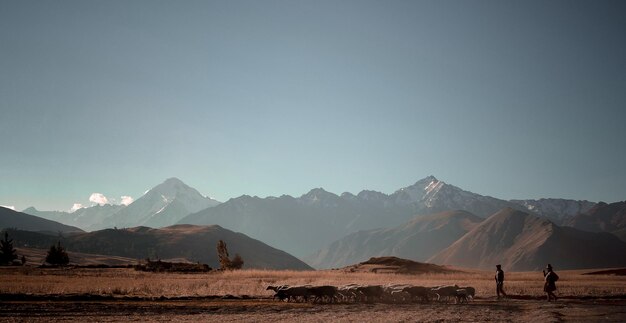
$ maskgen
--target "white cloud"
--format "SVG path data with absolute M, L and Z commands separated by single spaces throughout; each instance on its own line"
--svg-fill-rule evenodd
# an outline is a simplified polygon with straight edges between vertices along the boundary
M 72 213 L 78 210 L 79 209 L 84 208 L 84 206 L 80 203 L 74 203 L 71 209 L 70 208 L 70 213 Z
M 108 204 L 109 201 L 108 201 L 107 197 L 100 193 L 92 193 L 89 199 L 90 202 L 96 203 L 100 205 Z
M 10 206 L 0 205 L 0 207 L 2 207 L 10 209 L 15 211 L 15 209 L 16 211 L 15 206 Z
M 132 203 L 135 200 L 130 196 L 121 196 L 121 204 L 126 206 Z

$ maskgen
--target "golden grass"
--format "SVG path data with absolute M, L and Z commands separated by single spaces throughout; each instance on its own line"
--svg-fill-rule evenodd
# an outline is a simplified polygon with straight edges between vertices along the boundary
M 0 268 L 0 293 L 23 293 L 43 295 L 52 294 L 88 294 L 153 297 L 201 296 L 230 294 L 234 295 L 271 296 L 271 292 L 265 290 L 268 285 L 285 284 L 293 285 L 306 284 L 320 285 L 371 284 L 409 284 L 425 286 L 452 284 L 476 287 L 478 297 L 489 297 L 495 295 L 495 286 L 492 272 L 474 271 L 461 273 L 409 275 L 374 273 L 348 273 L 341 271 L 290 271 L 248 270 L 194 274 L 150 273 L 136 271 L 132 269 L 44 269 L 24 267 L 10 268 Z M 626 294 L 626 276 L 600 276 L 582 275 L 583 271 L 559 271 L 558 293 L 562 296 L 606 296 Z M 506 275 L 505 289 L 508 294 L 538 296 L 543 295 L 543 278 L 541 272 L 514 272 Z

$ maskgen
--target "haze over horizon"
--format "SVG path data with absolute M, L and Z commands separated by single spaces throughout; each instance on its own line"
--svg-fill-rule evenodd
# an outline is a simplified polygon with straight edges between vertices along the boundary
M 100 193 L 119 204 L 123 196 L 137 199 L 148 189 L 174 176 L 203 194 L 222 201 L 245 194 L 262 196 L 301 195 L 318 186 L 337 194 L 368 189 L 390 193 L 431 174 L 445 182 L 476 193 L 503 199 L 547 198 L 551 197 L 611 202 L 626 200 L 625 141 L 626 135 L 626 3 L 622 1 L 397 1 L 391 2 L 369 1 L 114 1 L 90 2 L 65 0 L 56 2 L 4 1 L 0 5 L 0 203 L 21 210 L 32 205 L 42 210 L 69 210 L 75 202 L 88 205 L 91 193 Z

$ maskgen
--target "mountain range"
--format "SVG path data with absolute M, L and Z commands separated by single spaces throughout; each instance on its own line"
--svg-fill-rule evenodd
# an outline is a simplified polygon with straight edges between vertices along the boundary
M 378 192 L 365 190 L 356 195 L 348 193 L 337 195 L 318 188 L 296 198 L 288 196 L 260 198 L 246 195 L 229 200 L 217 206 L 184 217 L 179 223 L 204 225 L 209 224 L 217 224 L 236 231 L 242 232 L 285 250 L 299 257 L 305 257 L 334 241 L 354 232 L 379 228 L 387 228 L 402 224 L 416 215 L 426 215 L 451 210 L 465 210 L 484 218 L 505 207 L 526 209 L 520 205 L 491 197 L 478 195 L 440 181 L 433 176 L 429 176 L 408 187 L 402 188 L 389 195 Z
M 39 211 L 30 207 L 25 212 L 89 230 L 99 230 L 105 228 L 168 227 L 174 224 L 188 224 L 206 226 L 218 225 L 222 228 L 239 232 L 306 260 L 312 265 L 319 268 L 340 267 L 379 256 L 397 256 L 418 261 L 432 260 L 454 263 L 463 263 L 455 252 L 447 250 L 486 223 L 482 220 L 504 211 L 525 214 L 547 222 L 552 230 L 563 236 L 584 237 L 586 233 L 565 234 L 561 232 L 608 232 L 624 240 L 626 233 L 626 201 L 611 204 L 559 199 L 513 200 L 507 201 L 466 191 L 430 176 L 389 194 L 364 189 L 356 195 L 347 192 L 339 195 L 317 188 L 297 197 L 286 195 L 262 198 L 245 195 L 221 203 L 206 197 L 176 178 L 171 178 L 151 189 L 128 206 L 112 205 L 99 205 L 78 210 L 74 213 Z M 485 263 L 474 263 L 480 267 L 500 256 L 509 256 L 492 250 L 497 244 L 483 244 Z M 542 225 L 524 225 L 518 236 L 543 236 Z M 530 267 L 536 263 L 514 259 L 508 264 L 522 268 Z M 490 232 L 484 235 L 498 235 Z
M 142 196 L 127 206 L 104 204 L 79 209 L 71 213 L 59 211 L 40 211 L 31 206 L 21 212 L 70 225 L 79 227 L 84 230 L 89 231 L 98 230 L 106 228 L 121 227 L 147 226 L 156 228 L 172 225 L 187 215 L 219 204 L 216 200 L 203 196 L 196 190 L 190 187 L 177 178 L 169 178 L 162 183 L 149 190 Z

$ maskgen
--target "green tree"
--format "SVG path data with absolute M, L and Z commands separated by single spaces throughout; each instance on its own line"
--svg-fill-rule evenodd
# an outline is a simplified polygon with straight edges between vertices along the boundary
M 56 245 L 52 245 L 49 250 L 46 257 L 45 261 L 50 264 L 55 265 L 65 265 L 69 263 L 69 257 L 67 253 L 63 247 L 62 248 L 61 244 L 59 240 Z
M 13 246 L 13 240 L 8 238 L 8 232 L 5 231 L 5 235 L 4 240 L 0 240 L 0 264 L 10 264 L 18 257 L 16 251 Z

